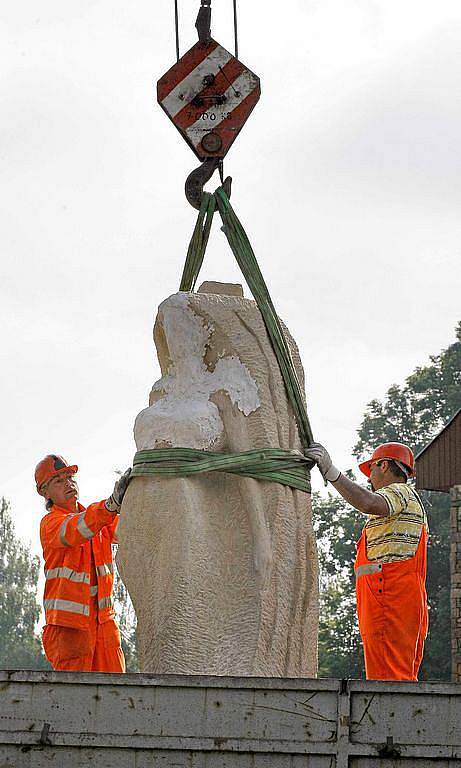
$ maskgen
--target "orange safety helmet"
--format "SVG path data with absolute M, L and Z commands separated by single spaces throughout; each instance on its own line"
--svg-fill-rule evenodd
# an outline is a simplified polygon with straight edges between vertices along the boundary
M 35 477 L 37 492 L 42 495 L 41 490 L 44 484 L 57 475 L 66 472 L 70 474 L 75 474 L 78 470 L 78 465 L 69 465 L 67 461 L 61 456 L 55 455 L 48 455 L 40 461 L 35 470 Z
M 401 443 L 395 442 L 390 442 L 379 445 L 374 451 L 370 459 L 359 464 L 359 468 L 363 474 L 370 478 L 372 462 L 382 459 L 393 460 L 404 467 L 409 476 L 415 475 L 415 466 L 414 455 L 411 449 L 407 446 Z

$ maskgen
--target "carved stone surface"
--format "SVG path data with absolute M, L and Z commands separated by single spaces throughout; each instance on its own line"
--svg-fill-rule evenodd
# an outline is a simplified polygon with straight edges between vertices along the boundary
M 138 649 L 142 672 L 224 675 L 316 676 L 317 668 L 318 596 L 318 562 L 309 495 L 280 485 L 216 472 L 189 478 L 133 478 L 126 493 L 121 512 L 117 561 L 138 617 Z M 153 386 L 148 407 L 135 419 L 136 448 L 185 447 L 235 452 L 264 447 L 301 448 L 294 419 L 287 399 L 281 375 L 257 305 L 236 292 L 213 282 L 213 291 L 223 290 L 234 295 L 178 293 L 160 305 L 153 333 L 163 377 Z M 297 371 L 303 383 L 303 372 L 296 344 L 286 330 Z

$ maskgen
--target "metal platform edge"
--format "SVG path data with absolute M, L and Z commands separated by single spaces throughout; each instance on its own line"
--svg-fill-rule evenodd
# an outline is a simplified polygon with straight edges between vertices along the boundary
M 408 683 L 326 679 L 234 677 L 214 677 L 187 675 L 128 674 L 124 675 L 42 671 L 0 670 L 0 763 L 1 767 L 84 766 L 92 759 L 94 766 L 119 765 L 131 768 L 183 766 L 189 768 L 250 768 L 271 766 L 285 768 L 377 768 L 394 765 L 395 759 L 405 759 L 405 768 L 453 768 L 461 765 L 461 685 L 437 682 Z

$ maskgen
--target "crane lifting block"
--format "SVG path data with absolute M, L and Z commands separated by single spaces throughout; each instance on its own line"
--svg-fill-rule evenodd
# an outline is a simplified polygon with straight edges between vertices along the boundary
M 207 43 L 197 42 L 157 83 L 157 101 L 198 158 L 202 161 L 212 158 L 220 159 L 225 156 L 259 99 L 261 92 L 259 77 L 252 72 L 234 56 L 210 37 Z

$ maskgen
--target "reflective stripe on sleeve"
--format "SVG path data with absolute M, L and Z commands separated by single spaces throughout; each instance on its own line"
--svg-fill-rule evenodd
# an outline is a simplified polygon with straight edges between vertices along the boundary
M 95 596 L 97 595 L 98 591 L 98 587 L 97 585 L 95 586 L 91 586 L 90 589 L 90 596 L 94 597 Z
M 382 564 L 374 563 L 368 563 L 370 564 L 365 564 L 358 567 L 355 571 L 356 578 L 365 575 L 369 575 L 377 572 L 382 570 Z
M 68 612 L 82 615 L 89 616 L 89 609 L 88 605 L 71 601 L 60 599 L 48 599 L 44 600 L 44 610 L 60 610 Z
M 101 576 L 109 575 L 114 573 L 114 564 L 112 563 L 108 563 L 102 565 L 96 566 L 96 570 L 98 575 Z
M 59 567 L 45 571 L 45 576 L 46 580 L 49 580 L 59 578 L 64 578 L 77 583 L 83 583 L 90 584 L 90 577 L 88 573 L 75 571 L 67 567 Z
M 98 601 L 98 605 L 99 609 L 108 608 L 113 608 L 113 601 L 111 597 L 106 597 L 99 600 Z
M 74 518 L 76 513 L 72 513 L 68 515 L 67 515 L 62 524 L 61 524 L 59 536 L 61 544 L 64 546 L 71 546 L 69 542 L 66 540 L 65 535 L 66 530 L 69 520 L 73 518 L 73 516 Z
M 84 519 L 85 510 L 78 515 L 77 529 L 84 539 L 88 539 L 92 538 L 95 534 L 87 525 Z

